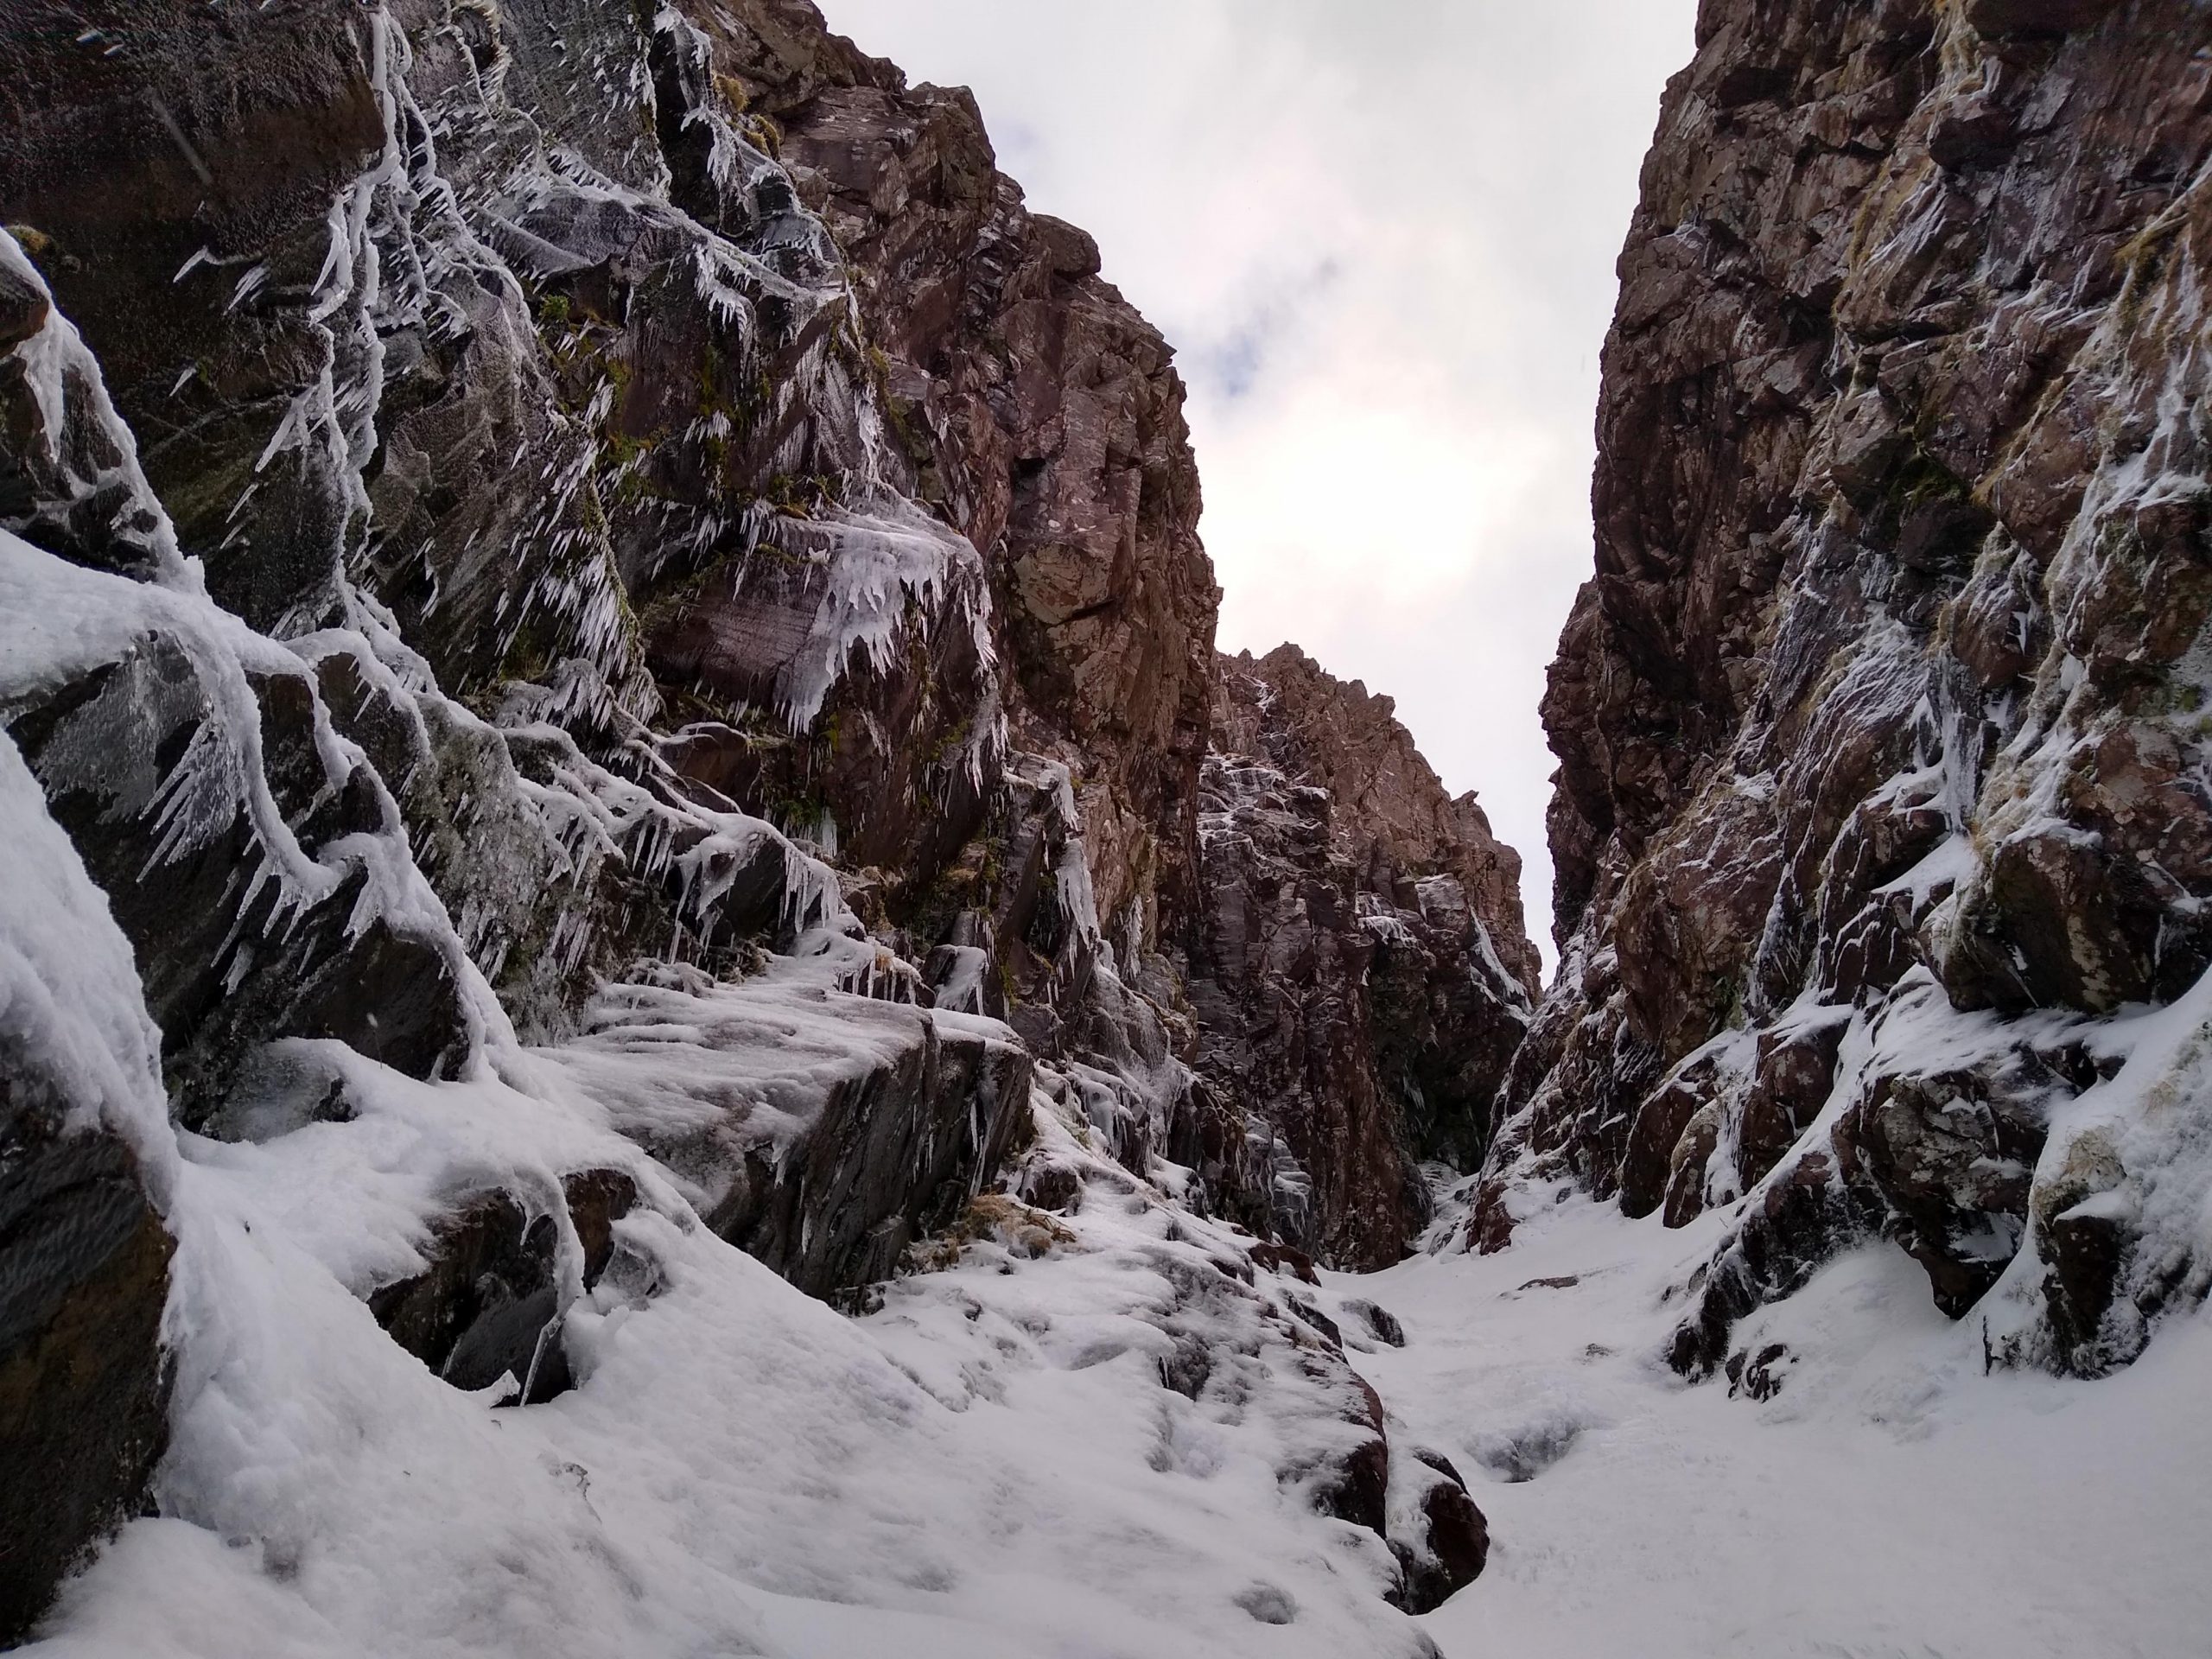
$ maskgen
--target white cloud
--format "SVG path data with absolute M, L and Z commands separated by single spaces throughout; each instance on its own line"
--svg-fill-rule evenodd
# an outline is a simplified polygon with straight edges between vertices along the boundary
M 1020 0 L 823 0 L 831 24 L 921 79 L 974 87 L 1004 167 L 1039 207 L 1092 231 L 1111 278 L 1179 348 L 1207 508 L 1201 528 L 1224 589 L 1221 644 L 1262 651 L 1292 638 L 1335 672 L 1387 692 L 1449 785 L 1478 789 L 1500 833 L 1523 852 L 1532 931 L 1546 929 L 1551 874 L 1541 828 L 1551 767 L 1536 709 L 1561 620 L 1592 561 L 1587 495 L 1599 353 L 1613 302 L 1613 266 L 1664 79 L 1690 56 L 1694 0 L 1118 0 L 1112 7 Z

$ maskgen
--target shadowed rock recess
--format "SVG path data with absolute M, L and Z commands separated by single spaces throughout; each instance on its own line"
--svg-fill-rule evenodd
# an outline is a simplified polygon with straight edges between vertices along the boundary
M 585 1324 L 663 1295 L 658 1240 L 703 1223 L 808 1291 L 855 1308 L 987 1236 L 1054 1247 L 1089 1188 L 1143 1216 L 1224 1217 L 1203 1269 L 1155 1249 L 1158 1330 L 1186 1303 L 1239 1321 L 1242 1360 L 1161 1363 L 1161 1389 L 1228 1412 L 1286 1389 L 1310 1436 L 1281 1451 L 1285 1487 L 1370 1534 L 1393 1600 L 1425 1608 L 1479 1571 L 1487 1536 L 1458 1478 L 1396 1448 L 1325 1318 L 1287 1313 L 1306 1252 L 1351 1267 L 1395 1260 L 1428 1213 L 1421 1159 L 1472 1166 L 1535 982 L 1509 851 L 1439 785 L 1382 701 L 1338 685 L 1294 653 L 1218 664 L 1197 480 L 1169 346 L 1103 279 L 1090 238 L 1024 206 L 964 92 L 911 86 L 792 0 L 661 7 L 283 0 L 254 8 L 27 2 L 8 9 L 0 137 L 0 804 L 47 849 L 0 912 L 29 940 L 84 938 L 121 966 L 81 1012 L 48 1001 L 62 958 L 9 957 L 0 1003 L 0 1500 L 16 1548 L 0 1570 L 0 1641 L 23 1632 L 93 1542 L 148 1503 L 215 1527 L 185 1475 L 149 1491 L 166 1414 L 194 1422 L 211 1373 L 187 1363 L 226 1258 L 174 1243 L 216 1212 L 198 1163 L 312 1143 L 373 1185 L 411 1145 L 397 1241 L 337 1251 L 335 1272 L 395 1343 L 453 1387 L 533 1403 L 572 1388 L 594 1361 Z M 525 1159 L 458 1127 L 487 1098 L 514 1124 L 560 1122 Z
M 1669 85 L 1625 252 L 1599 416 L 1596 574 L 1577 596 L 1543 707 L 1560 769 L 1550 821 L 1562 967 L 1516 1061 L 1468 1241 L 1490 1250 L 1564 1179 L 1671 1224 L 1729 1205 L 1730 1236 L 1694 1282 L 1672 1359 L 1691 1373 L 1730 1363 L 1731 1326 L 1854 1242 L 1886 1236 L 1924 1266 L 1938 1307 L 1980 1320 L 1989 1355 L 2094 1373 L 2130 1360 L 2162 1314 L 2202 1298 L 2212 1273 L 2206 1035 L 2212 847 L 2206 709 L 2212 569 L 2204 281 L 2212 251 L 2212 27 L 2185 0 L 1816 3 L 1707 0 L 1694 62 Z

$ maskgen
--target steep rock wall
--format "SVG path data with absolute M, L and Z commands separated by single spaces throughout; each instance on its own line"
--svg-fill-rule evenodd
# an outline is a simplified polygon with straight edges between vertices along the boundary
M 2212 220 L 2212 29 L 2192 4 L 1897 0 L 1861 8 L 1707 0 L 1693 65 L 1670 83 L 1626 250 L 1599 418 L 1596 573 L 1574 603 L 1543 709 L 1561 769 L 1551 818 L 1563 964 L 1517 1064 L 1471 1239 L 1497 1246 L 1538 1180 L 1568 1173 L 1635 1214 L 1739 1205 L 1675 1351 L 1685 1370 L 1718 1364 L 1735 1318 L 1796 1286 L 1842 1243 L 1884 1233 L 1922 1262 L 1944 1311 L 1983 1318 L 1993 1350 L 2092 1371 L 2132 1357 L 2162 1308 L 2202 1294 L 2212 1263 L 2192 1211 L 2206 1181 L 2191 1058 L 2133 1015 L 2202 984 L 2212 807 L 2203 783 L 2208 539 L 2202 281 Z
M 1537 988 L 1538 963 L 1522 925 L 1516 855 L 1497 842 L 1474 796 L 1449 797 L 1384 698 L 1332 678 L 1292 645 L 1255 660 L 1248 653 L 1219 660 L 1214 701 L 1215 745 L 1202 772 L 1203 926 L 1190 959 L 1211 1143 L 1191 1160 L 1254 1222 L 1340 1266 L 1370 1268 L 1396 1261 L 1429 1213 L 1421 1160 L 1471 1168 L 1488 1148 L 1493 1097 L 1521 1039 Z
M 1179 964 L 1197 937 L 1198 772 L 1210 719 L 1215 588 L 1195 534 L 1198 493 L 1168 348 L 1099 277 L 1088 238 L 1024 209 L 964 95 L 912 87 L 783 0 L 709 8 L 282 0 L 250 16 L 182 6 L 19 7 L 0 117 L 0 704 L 10 810 L 57 850 L 51 890 L 99 919 L 118 969 L 95 1000 L 123 1046 L 134 1116 L 54 1096 L 33 1054 L 0 1103 L 0 1138 L 47 1183 L 0 1238 L 0 1279 L 30 1288 L 0 1332 L 0 1459 L 28 1491 L 67 1461 L 50 1548 L 0 1587 L 0 1637 L 35 1618 L 59 1574 L 143 1500 L 180 1342 L 185 1421 L 212 1384 L 190 1356 L 225 1268 L 168 1281 L 168 1243 L 221 1225 L 206 1203 L 164 1211 L 181 1128 L 248 1160 L 322 1147 L 360 1194 L 384 1134 L 413 1146 L 396 1247 L 336 1245 L 340 1285 L 436 1378 L 536 1402 L 584 1375 L 593 1319 L 649 1306 L 664 1284 L 640 1236 L 705 1224 L 814 1294 L 841 1298 L 959 1249 L 1009 1182 L 1065 1205 L 1105 1160 L 1168 1237 L 1167 1191 L 1217 1198 L 1174 1167 L 1219 1116 L 1191 1071 L 1199 1038 Z M 1322 1446 L 1285 1454 L 1285 1478 L 1367 1530 L 1415 1603 L 1478 1567 L 1474 1508 L 1384 1442 L 1382 1417 L 1332 1343 L 1300 1369 L 1324 1403 Z M 1338 1203 L 1344 1228 L 1400 1244 L 1410 1214 L 1402 1193 L 1357 1187 Z M 1076 1154 L 1008 1161 L 1050 1123 Z M 114 1408 L 97 1422 L 68 1404 L 76 1386 Z M 46 1037 L 10 1013 L 9 1053 Z M 55 932 L 39 908 L 10 931 Z
M 1200 495 L 1170 347 L 1101 276 L 1097 246 L 1082 230 L 1027 208 L 1019 186 L 1000 170 L 973 99 L 965 90 L 908 85 L 899 69 L 826 34 L 804 0 L 753 0 L 716 37 L 734 96 L 769 137 L 803 198 L 817 211 L 848 260 L 890 430 L 892 464 L 905 486 L 940 512 L 984 554 L 1014 741 L 1076 769 L 1090 876 L 1102 922 L 1124 959 L 1179 943 L 1195 851 L 1197 771 L 1205 747 L 1217 588 L 1196 532 Z

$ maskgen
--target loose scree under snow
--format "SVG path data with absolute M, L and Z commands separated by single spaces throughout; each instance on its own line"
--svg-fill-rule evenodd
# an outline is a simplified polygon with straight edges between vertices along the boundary
M 1541 985 L 1510 849 L 1425 763 L 1389 704 L 1298 651 L 1222 656 L 1179 378 L 1081 230 L 1028 209 L 965 92 L 909 84 L 795 0 L 8 1 L 0 136 L 0 1640 L 61 1656 L 796 1656 L 2189 1654 L 2212 1626 L 2212 16 L 2192 0 L 1707 0 L 1643 170 L 1597 414 L 1596 556 L 1551 672 L 1557 973 Z

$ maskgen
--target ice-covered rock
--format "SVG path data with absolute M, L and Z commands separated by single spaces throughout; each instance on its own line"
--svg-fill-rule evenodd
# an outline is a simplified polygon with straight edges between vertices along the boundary
M 2204 1246 L 2196 1224 L 2116 1198 L 2117 1168 L 2063 1128 L 2091 1103 L 2148 1102 L 2132 1053 L 2145 1005 L 2184 1006 L 2205 974 L 2212 800 L 2204 789 L 2205 482 L 2206 27 L 2190 5 L 1751 6 L 1707 4 L 1694 62 L 1670 85 L 1623 264 L 1599 423 L 1597 573 L 1575 601 L 1544 707 L 1562 770 L 1551 817 L 1562 964 L 1512 1072 L 1502 1133 L 1468 1239 L 1495 1249 L 1560 1175 L 1679 1226 L 1709 1206 L 1739 1206 L 1674 1350 L 1681 1364 L 1712 1368 L 1747 1307 L 1793 1292 L 1845 1243 L 1880 1232 L 1922 1262 L 1942 1310 L 2034 1330 L 1996 1351 L 2095 1369 L 2139 1347 L 2142 1325 L 2195 1292 Z M 2128 1180 L 2149 1182 L 2157 1155 L 2194 1165 L 2188 1136 L 2141 1129 Z
M 0 894 L 0 1641 L 12 1641 L 41 1613 L 61 1575 L 80 1565 L 89 1548 L 142 1509 L 156 1459 L 165 1446 L 173 1358 L 166 1343 L 172 1237 L 163 1218 L 175 1206 L 178 1154 L 160 1083 L 159 1033 L 148 1014 L 128 944 L 66 836 L 47 814 L 41 789 L 10 740 L 0 734 L 0 817 L 12 862 Z
M 37 1210 L 10 1253 L 0 1461 L 24 1478 L 76 1460 L 48 1548 L 9 1555 L 8 1630 L 33 1618 L 87 1542 L 153 1503 L 56 1616 L 61 1641 L 203 1649 L 312 1627 L 341 1652 L 446 1642 L 495 1563 L 518 1599 L 476 1624 L 489 1649 L 601 1652 L 615 1624 L 652 1650 L 785 1647 L 777 1603 L 892 1608 L 988 1574 L 1006 1488 L 1059 1449 L 983 1456 L 859 1333 L 802 1297 L 938 1299 L 928 1342 L 965 1353 L 978 1327 L 945 1288 L 992 1248 L 1105 1306 L 1102 1277 L 1142 1287 L 1153 1347 L 1114 1374 L 1106 1408 L 1134 1421 L 1192 1403 L 1125 1471 L 1141 1483 L 1216 1474 L 1254 1540 L 1225 1548 L 1217 1527 L 1131 1548 L 1145 1575 L 1085 1553 L 1135 1526 L 1110 1495 L 1043 1525 L 1030 1567 L 1161 1640 L 1201 1630 L 1234 1652 L 1284 1621 L 1337 1648 L 1420 1650 L 1386 1597 L 1424 1604 L 1480 1564 L 1439 1471 L 1399 1459 L 1326 1315 L 1257 1278 L 1303 1255 L 1204 1217 L 1218 1195 L 1184 1165 L 1206 1120 L 1185 985 L 1215 599 L 1169 350 L 1096 275 L 1096 251 L 996 173 L 972 105 L 857 55 L 802 3 L 543 9 L 304 0 L 255 16 L 98 9 L 21 29 L 0 200 L 0 700 L 10 811 L 91 952 L 27 951 L 8 1006 L 82 985 L 84 1007 L 8 1037 L 68 1049 L 70 1095 L 10 1089 L 7 1199 Z M 819 1483 L 823 1457 L 894 1471 L 896 1522 Z M 1440 873 L 1415 908 L 1466 938 L 1469 894 Z M 958 1506 L 950 1552 L 911 1544 L 915 1516 Z M 1091 1401 L 1080 1385 L 1052 1419 L 1071 1447 Z M 7 948 L 57 925 L 36 910 L 7 914 Z M 1238 1603 L 1288 1560 L 1308 1586 Z M 1174 1580 L 1162 1611 L 1135 1608 L 1132 1583 Z M 666 1459 L 711 1463 L 671 1502 Z M 868 167 L 909 178 L 904 196 L 857 185 Z M 1010 1628 L 1063 1630 L 1058 1599 Z M 188 1580 L 199 1610 L 149 1608 Z
M 611 1125 L 652 1151 L 675 1176 L 707 1224 L 805 1289 L 822 1295 L 891 1278 L 909 1246 L 943 1229 L 996 1173 L 1029 1111 L 1031 1058 L 1011 1030 L 995 1020 L 841 990 L 804 957 L 738 984 L 609 984 L 591 1002 L 583 1035 L 543 1055 L 606 1108 Z M 867 944 L 860 973 L 874 968 L 880 948 Z
M 1332 679 L 1292 645 L 1262 658 L 1223 657 L 1216 699 L 1217 744 L 1202 773 L 1200 835 L 1206 904 L 1190 957 L 1203 1095 L 1182 1158 L 1205 1173 L 1215 1199 L 1253 1224 L 1339 1266 L 1378 1267 L 1398 1259 L 1429 1215 L 1424 1160 L 1472 1168 L 1488 1148 L 1492 1099 L 1524 1031 L 1537 977 L 1535 956 L 1522 930 L 1516 855 L 1496 842 L 1473 798 L 1451 798 L 1393 716 L 1389 701 Z

